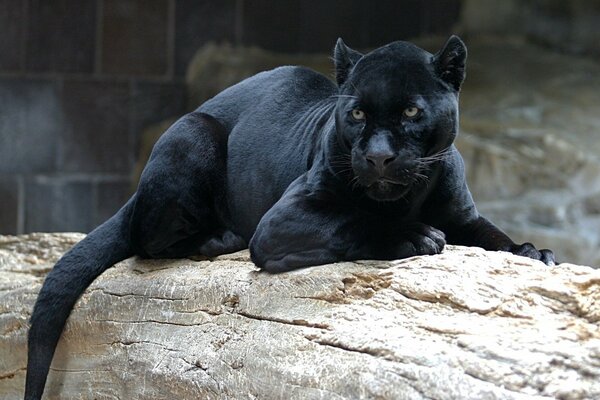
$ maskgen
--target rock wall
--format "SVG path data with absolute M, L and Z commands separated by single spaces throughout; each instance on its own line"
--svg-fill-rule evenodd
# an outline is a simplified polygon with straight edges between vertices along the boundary
M 506 35 L 524 35 L 534 41 L 550 47 L 556 48 L 563 52 L 600 56 L 600 43 L 598 39 L 598 24 L 600 20 L 600 3 L 596 0 L 504 0 L 500 1 L 488 0 L 462 0 L 461 13 L 459 25 L 460 31 L 470 34 L 492 33 Z
M 559 54 L 530 44 L 521 39 L 500 39 L 493 37 L 481 37 L 468 42 L 469 51 L 468 76 L 461 95 L 461 133 L 457 145 L 466 160 L 468 181 L 479 209 L 497 223 L 518 241 L 531 241 L 554 250 L 560 260 L 600 267 L 600 119 L 597 114 L 600 101 L 600 64 L 590 59 Z
M 207 261 L 130 259 L 109 270 L 93 284 L 77 304 L 59 345 L 47 386 L 47 399 L 494 399 L 600 399 L 600 270 L 569 264 L 553 267 L 509 254 L 462 247 L 449 247 L 443 254 L 389 262 L 362 261 L 321 266 L 278 275 L 257 272 L 245 251 Z M 0 237 L 0 399 L 21 399 L 25 375 L 27 323 L 35 297 L 46 273 L 60 255 L 83 236 L 78 234 L 35 234 L 17 237 Z

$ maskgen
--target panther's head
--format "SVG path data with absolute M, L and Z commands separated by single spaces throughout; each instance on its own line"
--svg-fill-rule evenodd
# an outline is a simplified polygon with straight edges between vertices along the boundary
M 336 44 L 334 56 L 339 95 L 335 110 L 335 121 L 338 140 L 351 164 L 353 184 L 363 188 L 370 198 L 380 201 L 392 201 L 404 197 L 416 183 L 427 179 L 430 168 L 455 139 L 458 128 L 458 94 L 465 75 L 466 47 L 458 37 L 452 36 L 438 53 L 434 55 L 410 43 L 404 42 L 394 42 L 364 55 L 347 47 L 340 38 Z

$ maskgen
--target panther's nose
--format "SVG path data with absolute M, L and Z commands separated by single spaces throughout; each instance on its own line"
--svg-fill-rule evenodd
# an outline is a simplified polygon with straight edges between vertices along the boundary
M 391 152 L 384 151 L 382 152 L 369 152 L 364 156 L 369 164 L 374 167 L 380 172 L 382 172 L 384 168 L 393 161 L 397 156 Z

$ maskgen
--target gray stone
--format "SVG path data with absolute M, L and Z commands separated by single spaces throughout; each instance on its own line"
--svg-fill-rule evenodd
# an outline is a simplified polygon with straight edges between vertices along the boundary
M 84 177 L 83 179 L 71 179 L 59 176 L 37 176 L 25 181 L 24 200 L 24 232 L 43 232 L 54 231 L 61 232 L 68 231 L 89 232 L 94 226 L 93 222 L 94 192 L 93 183 Z
M 140 149 L 139 137 L 146 127 L 163 121 L 168 118 L 178 118 L 186 112 L 186 87 L 184 83 L 170 83 L 135 81 L 132 86 L 132 92 L 130 101 L 131 105 L 131 120 L 132 129 L 136 136 L 134 139 L 133 148 Z
M 542 0 L 530 1 L 508 0 L 499 1 L 489 0 L 462 0 L 462 8 L 460 20 L 457 29 L 468 34 L 477 35 L 484 33 L 493 33 L 505 35 L 524 35 L 539 43 L 571 53 L 582 53 L 600 56 L 600 43 L 598 39 L 598 23 L 600 19 L 600 2 L 596 1 L 582 0 L 563 1 L 559 0 Z
M 94 66 L 94 62 L 96 38 L 96 13 L 97 9 L 96 2 L 75 0 L 58 0 L 50 2 L 41 0 L 29 0 L 27 5 L 26 22 L 22 22 L 26 27 L 27 31 L 26 50 L 26 67 L 28 71 L 40 72 L 92 73 Z
M 130 133 L 130 109 L 132 105 L 129 83 L 125 82 L 114 82 L 92 79 L 69 79 L 64 82 L 63 97 L 63 107 L 65 126 L 64 130 L 61 134 L 61 144 L 58 163 L 61 172 L 80 173 L 129 173 L 133 164 L 133 139 Z
M 169 31 L 169 0 L 131 0 L 127 1 L 111 0 L 104 0 L 102 4 L 103 8 L 102 16 L 101 69 L 103 73 L 119 75 L 166 76 L 169 72 Z
M 60 85 L 48 79 L 9 78 L 3 77 L 0 80 L 0 145 L 0 173 L 54 172 L 56 169 L 57 143 L 64 126 L 61 106 Z
M 0 175 L 0 199 L 2 199 L 2 205 L 0 208 L 0 234 L 9 234 L 13 235 L 19 233 L 20 227 L 19 215 L 20 211 L 20 198 L 22 195 L 22 181 L 21 177 L 5 176 Z
M 26 15 L 26 2 L 17 2 L 8 0 L 0 1 L 0 70 L 7 71 L 18 71 L 23 69 L 25 26 L 23 22 Z
M 96 207 L 93 218 L 93 227 L 98 226 L 107 220 L 112 216 L 124 205 L 134 192 L 135 188 L 129 179 L 113 179 L 109 180 L 96 182 L 96 196 L 95 205 Z
M 236 19 L 236 7 L 241 6 L 242 2 L 235 0 L 222 0 L 217 2 L 208 0 L 178 0 L 175 5 L 175 75 L 183 76 L 190 61 L 199 47 L 209 42 L 223 42 L 234 43 L 236 30 L 241 23 L 239 14 Z
M 597 107 L 600 102 L 600 65 L 586 58 L 558 54 L 517 39 L 508 40 L 491 37 L 481 37 L 468 42 L 470 61 L 467 80 L 461 94 L 461 133 L 457 145 L 465 159 L 468 181 L 479 209 L 519 241 L 531 241 L 543 247 L 553 248 L 560 260 L 600 266 L 600 212 L 596 206 L 600 197 L 600 144 L 597 133 L 600 129 Z
M 96 280 L 77 304 L 59 344 L 47 385 L 47 399 L 113 398 L 130 399 L 482 399 L 593 399 L 600 398 L 600 270 L 570 264 L 548 267 L 539 262 L 502 252 L 486 252 L 478 248 L 448 247 L 442 254 L 388 262 L 367 261 L 338 263 L 276 275 L 257 272 L 246 251 L 201 262 L 186 260 L 125 260 Z M 36 234 L 0 237 L 0 399 L 22 399 L 26 360 L 26 334 L 31 308 L 46 272 L 63 252 L 83 237 L 79 234 Z

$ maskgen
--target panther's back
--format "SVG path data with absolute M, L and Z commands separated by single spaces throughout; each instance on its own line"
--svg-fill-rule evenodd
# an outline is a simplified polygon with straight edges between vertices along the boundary
M 281 116 L 283 110 L 290 109 L 288 114 L 294 115 L 318 101 L 333 95 L 338 91 L 334 83 L 324 75 L 308 68 L 299 66 L 284 66 L 256 74 L 221 92 L 201 105 L 197 110 L 214 117 L 221 122 L 229 133 L 239 121 L 241 116 L 254 116 L 258 120 L 267 120 L 277 115 Z

